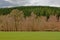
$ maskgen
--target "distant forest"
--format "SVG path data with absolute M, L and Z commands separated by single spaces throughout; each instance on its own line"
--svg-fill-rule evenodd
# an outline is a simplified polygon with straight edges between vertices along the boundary
M 41 6 L 21 6 L 23 7 L 19 7 L 5 8 L 0 8 L 0 31 L 60 31 L 60 7 L 55 7 Z
M 10 13 L 13 9 L 17 9 L 24 12 L 25 17 L 28 16 L 30 16 L 32 11 L 33 13 L 34 11 L 34 15 L 35 14 L 38 16 L 46 16 L 47 18 L 47 20 L 50 16 L 51 15 L 56 15 L 59 20 L 60 14 L 60 7 L 55 7 L 43 6 L 20 6 L 22 7 L 18 7 L 6 8 L 0 8 L 0 15 L 5 15 Z
M 6 8 L 0 8 L 0 15 L 5 15 L 10 13 L 13 9 L 17 9 L 24 12 L 25 15 L 29 16 L 31 12 L 35 12 L 35 14 L 39 15 L 39 16 L 44 14 L 44 15 L 48 13 L 48 14 L 52 14 L 56 15 L 54 14 L 60 13 L 60 7 L 55 7 L 43 6 L 20 6 L 22 7 L 18 7 Z

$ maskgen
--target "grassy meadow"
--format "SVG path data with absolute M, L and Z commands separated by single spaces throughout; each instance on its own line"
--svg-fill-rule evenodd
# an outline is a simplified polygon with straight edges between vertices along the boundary
M 60 40 L 60 32 L 0 32 L 0 40 Z

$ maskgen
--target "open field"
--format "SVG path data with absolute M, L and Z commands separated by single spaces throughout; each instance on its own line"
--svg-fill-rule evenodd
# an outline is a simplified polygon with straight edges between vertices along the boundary
M 0 32 L 0 40 L 60 40 L 60 32 Z

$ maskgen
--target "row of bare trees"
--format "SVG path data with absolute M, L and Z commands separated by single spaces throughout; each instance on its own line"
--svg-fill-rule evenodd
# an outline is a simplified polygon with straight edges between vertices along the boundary
M 32 11 L 31 16 L 24 18 L 24 14 L 23 11 L 20 11 L 16 9 L 12 10 L 12 12 L 10 14 L 7 15 L 2 15 L 0 16 L 0 31 L 60 31 L 60 20 L 59 21 L 58 23 L 56 18 L 56 16 L 51 15 L 50 18 L 48 19 L 48 22 L 46 21 L 46 17 L 45 16 L 41 16 L 36 18 L 36 15 Z M 60 18 L 59 19 L 60 19 Z

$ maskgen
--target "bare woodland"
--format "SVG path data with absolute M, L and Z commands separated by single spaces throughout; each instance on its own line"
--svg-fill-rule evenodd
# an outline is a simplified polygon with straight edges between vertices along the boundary
M 34 12 L 31 12 L 31 16 L 24 18 L 24 14 L 23 11 L 20 11 L 16 9 L 12 10 L 12 12 L 10 14 L 6 15 L 1 15 L 0 18 L 0 31 L 60 31 L 60 19 L 59 17 L 59 22 L 57 22 L 56 15 L 54 16 L 55 15 L 51 15 L 49 19 L 47 20 L 49 21 L 46 21 L 46 17 L 45 16 L 41 16 L 36 18 L 36 14 L 35 16 Z

